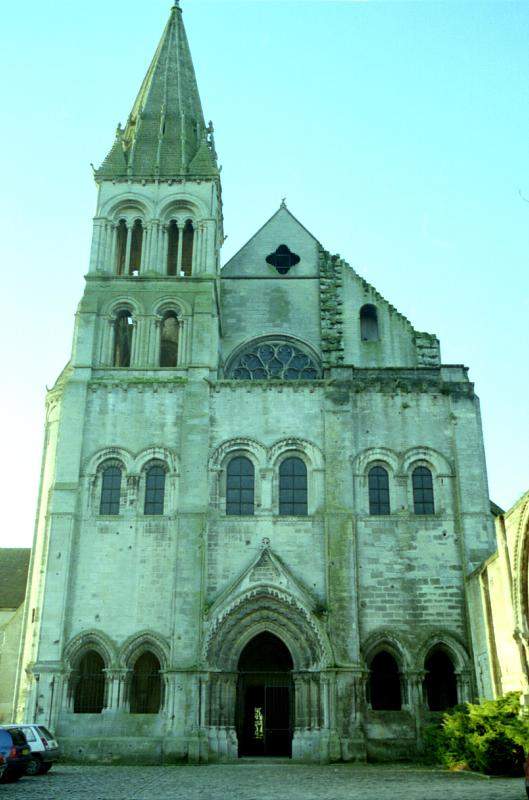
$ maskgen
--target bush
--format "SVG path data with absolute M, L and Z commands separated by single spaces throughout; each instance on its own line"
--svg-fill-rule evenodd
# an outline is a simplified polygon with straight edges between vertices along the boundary
M 478 705 L 467 703 L 456 707 L 444 715 L 440 724 L 428 726 L 424 732 L 424 758 L 429 763 L 439 763 L 451 769 L 469 769 L 491 775 L 514 776 L 522 776 L 525 753 L 529 748 L 529 721 L 520 716 L 519 693 L 512 692 L 494 701 L 484 701 Z

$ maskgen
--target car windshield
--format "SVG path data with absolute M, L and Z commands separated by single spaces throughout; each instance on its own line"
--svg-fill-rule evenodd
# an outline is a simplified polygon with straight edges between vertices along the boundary
M 15 746 L 21 746 L 27 744 L 26 738 L 22 730 L 17 728 L 12 728 L 8 730 Z
M 46 727 L 42 726 L 38 726 L 38 729 L 43 736 L 47 739 L 50 740 L 55 738 L 53 735 Z

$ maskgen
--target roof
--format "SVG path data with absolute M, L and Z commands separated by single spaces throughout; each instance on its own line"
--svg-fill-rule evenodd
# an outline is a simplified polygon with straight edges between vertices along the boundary
M 0 548 L 0 608 L 8 608 L 13 609 L 17 608 L 24 602 L 28 573 L 31 551 L 30 549 L 22 549 Z
M 185 177 L 214 177 L 219 175 L 214 147 L 211 124 L 206 128 L 195 73 L 180 7 L 175 2 L 168 22 L 124 129 L 118 126 L 114 143 L 104 162 L 95 174 L 97 180 L 136 179 L 169 179 Z
M 493 516 L 497 517 L 502 515 L 506 512 L 504 510 L 491 500 L 490 501 L 490 510 Z

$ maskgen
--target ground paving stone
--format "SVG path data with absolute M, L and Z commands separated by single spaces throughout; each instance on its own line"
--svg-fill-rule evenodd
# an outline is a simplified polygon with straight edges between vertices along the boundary
M 88 767 L 58 766 L 46 776 L 22 779 L 18 784 L 0 786 L 0 798 L 7 800 L 267 800 L 527 800 L 522 779 L 492 779 L 406 766 L 364 766 L 336 765 L 324 766 L 275 763 L 241 763 L 236 765 L 219 765 L 200 767 Z

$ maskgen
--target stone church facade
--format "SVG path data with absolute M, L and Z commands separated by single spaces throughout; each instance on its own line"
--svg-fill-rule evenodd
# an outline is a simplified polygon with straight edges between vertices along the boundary
M 205 124 L 180 8 L 176 4 L 125 128 L 119 127 L 110 153 L 95 174 L 98 196 L 89 272 L 77 315 L 71 360 L 47 397 L 45 442 L 18 698 L 18 714 L 54 727 L 67 753 L 78 758 L 159 762 L 229 760 L 244 755 L 277 755 L 315 761 L 402 757 L 420 748 L 422 726 L 439 710 L 483 692 L 476 679 L 465 579 L 494 549 L 494 530 L 490 514 L 479 406 L 465 366 L 441 364 L 438 338 L 418 331 L 342 258 L 331 254 L 283 205 L 221 270 L 220 251 L 224 238 L 220 176 L 211 125 Z

